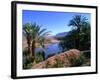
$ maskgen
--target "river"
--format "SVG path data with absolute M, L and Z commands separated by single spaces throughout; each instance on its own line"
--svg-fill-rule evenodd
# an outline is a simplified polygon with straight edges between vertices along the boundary
M 63 50 L 61 46 L 60 47 L 59 43 L 56 43 L 48 45 L 45 49 L 45 57 L 46 59 L 49 55 L 53 55 L 61 53 Z M 36 48 L 35 51 L 35 53 L 39 53 L 37 52 L 44 50 L 41 48 Z

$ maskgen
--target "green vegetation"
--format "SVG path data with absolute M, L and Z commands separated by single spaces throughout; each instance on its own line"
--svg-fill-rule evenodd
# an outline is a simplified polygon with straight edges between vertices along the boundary
M 24 59 L 23 64 L 23 69 L 30 69 L 32 66 L 32 58 L 28 52 L 28 48 L 25 48 L 23 51 L 23 61 Z
M 44 55 L 45 53 L 41 51 L 42 52 L 37 53 L 35 56 L 35 62 L 38 63 L 44 60 L 45 56 Z
M 85 58 L 83 54 L 81 54 L 80 57 L 75 59 L 70 62 L 72 63 L 71 67 L 81 66 L 84 62 L 85 60 Z
M 30 64 L 25 64 L 23 65 L 23 69 L 31 69 L 32 67 L 32 63 L 28 63 Z
M 64 51 L 70 49 L 74 48 L 77 49 L 82 50 L 80 51 L 86 50 L 90 50 L 90 24 L 87 20 L 86 17 L 79 15 L 75 15 L 71 21 L 70 19 L 68 26 L 71 26 L 72 28 L 72 30 L 68 33 L 70 34 L 64 37 L 65 38 L 60 39 L 61 41 L 60 45 L 63 47 Z
M 23 64 L 23 69 L 30 69 L 32 67 L 33 63 L 32 56 L 31 57 L 28 53 L 28 49 L 26 47 L 23 52 L 23 58 L 25 58 L 24 62 L 25 61 Z M 36 52 L 35 59 L 36 64 L 44 60 L 45 56 L 45 53 L 42 51 L 37 53 Z
M 23 25 L 23 32 L 26 38 L 28 47 L 28 54 L 32 55 L 31 54 L 31 49 L 30 51 L 31 47 L 31 43 L 32 39 L 31 34 L 32 25 L 28 23 L 28 24 Z
M 85 52 L 83 53 L 84 55 L 87 59 L 90 58 L 91 58 L 91 52 Z
M 28 46 L 28 52 L 32 57 L 33 63 L 35 59 L 35 48 L 36 48 L 35 44 L 38 43 L 40 44 L 43 49 L 44 47 L 44 42 L 45 38 L 49 33 L 49 32 L 45 30 L 47 29 L 41 29 L 41 26 L 40 26 L 35 23 L 33 24 L 28 23 L 24 25 L 23 26 L 23 32 L 26 38 Z
M 23 51 L 23 56 L 29 56 L 28 50 L 27 46 Z

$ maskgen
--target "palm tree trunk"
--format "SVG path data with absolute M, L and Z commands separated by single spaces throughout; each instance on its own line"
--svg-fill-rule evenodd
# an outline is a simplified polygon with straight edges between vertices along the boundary
M 43 56 L 43 62 L 45 59 L 45 55 L 46 51 L 45 50 L 45 46 L 43 42 L 42 46 L 43 52 L 42 58 Z
M 34 63 L 35 59 L 35 40 L 33 40 L 32 43 L 31 52 L 32 50 L 32 60 Z
M 27 39 L 28 49 L 28 53 L 31 57 L 31 51 L 30 49 L 31 45 L 30 47 L 31 43 L 31 41 L 28 37 Z
M 44 47 L 43 49 L 43 62 L 45 59 L 45 52 L 46 54 Z
M 77 40 L 76 44 L 77 42 L 77 49 L 81 50 L 80 49 L 80 25 L 78 28 L 78 33 Z
M 30 49 L 30 44 L 28 44 L 28 52 L 31 56 Z

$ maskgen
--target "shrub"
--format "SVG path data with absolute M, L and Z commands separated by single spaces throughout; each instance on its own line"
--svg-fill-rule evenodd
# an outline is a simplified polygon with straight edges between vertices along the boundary
M 91 58 L 91 52 L 86 52 L 84 53 L 83 53 L 86 58 Z
M 80 66 L 84 63 L 85 59 L 84 55 L 82 53 L 79 58 L 77 58 L 72 61 L 72 65 L 71 66 L 73 67 Z
M 28 52 L 28 48 L 26 47 L 23 51 L 23 69 L 30 69 L 32 66 L 32 58 Z
M 37 63 L 38 63 L 44 60 L 45 58 L 44 54 L 46 54 L 42 51 L 37 53 L 36 52 L 35 61 Z
M 32 57 L 28 56 L 23 56 L 27 58 L 24 60 L 26 60 L 24 64 L 23 62 L 23 69 L 30 69 L 32 66 Z
M 29 55 L 27 46 L 23 51 L 23 56 L 28 56 Z
M 32 67 L 32 63 L 28 63 L 30 64 L 25 64 L 23 65 L 23 69 L 30 69 Z

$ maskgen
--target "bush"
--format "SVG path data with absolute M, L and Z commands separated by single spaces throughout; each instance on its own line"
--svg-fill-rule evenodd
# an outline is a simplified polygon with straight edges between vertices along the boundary
M 72 61 L 72 67 L 80 66 L 84 63 L 85 59 L 84 55 L 82 53 L 79 58 Z
M 83 53 L 86 58 L 91 58 L 91 52 L 86 52 L 84 53 Z
M 28 54 L 28 48 L 26 47 L 23 51 L 23 69 L 30 69 L 32 66 L 32 57 L 31 57 L 29 52 Z
M 28 63 L 30 64 L 25 64 L 23 65 L 23 69 L 30 69 L 32 67 L 32 63 Z
M 23 56 L 27 58 L 25 58 L 25 63 L 23 63 L 23 69 L 30 69 L 32 66 L 32 57 L 28 56 Z
M 35 61 L 37 63 L 38 63 L 44 60 L 45 59 L 45 55 L 43 54 L 46 54 L 42 51 L 37 53 L 36 52 Z
M 27 46 L 23 51 L 23 56 L 28 56 L 29 55 Z

